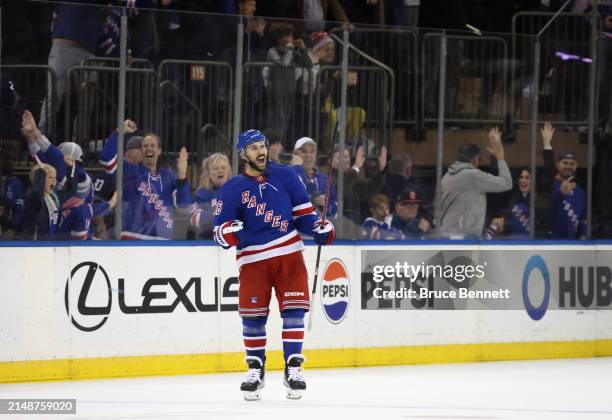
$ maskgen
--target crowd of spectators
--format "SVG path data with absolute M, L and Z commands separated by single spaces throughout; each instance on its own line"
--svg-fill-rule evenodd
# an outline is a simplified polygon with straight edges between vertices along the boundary
M 289 165 L 301 179 L 317 212 L 321 213 L 326 205 L 328 218 L 344 229 L 345 238 L 379 240 L 437 238 L 460 239 L 527 239 L 530 233 L 529 202 L 533 190 L 529 169 L 519 168 L 514 184 L 506 159 L 500 131 L 496 128 L 489 130 L 489 166 L 483 165 L 485 154 L 476 144 L 466 143 L 459 147 L 455 163 L 450 166 L 442 179 L 437 203 L 425 193 L 425 189 L 413 178 L 410 156 L 403 154 L 388 159 L 384 146 L 368 170 L 362 145 L 352 155 L 348 147 L 343 149 L 343 210 L 339 213 L 337 185 L 341 149 L 335 148 L 327 173 L 320 171 L 316 140 L 304 136 L 295 141 Z M 79 240 L 112 238 L 112 211 L 116 204 L 117 131 L 110 134 L 98 159 L 105 171 L 93 180 L 80 163 L 82 151 L 76 143 L 65 142 L 55 146 L 38 127 L 31 113 L 26 110 L 22 115 L 21 129 L 35 164 L 30 171 L 30 185 L 25 189 L 20 180 L 12 174 L 10 163 L 3 159 L 2 196 L 0 215 L 4 239 Z M 192 186 L 188 179 L 188 151 L 182 147 L 174 165 L 164 165 L 159 161 L 162 154 L 161 139 L 154 133 L 139 133 L 136 122 L 126 120 L 123 127 L 126 134 L 125 153 L 123 161 L 122 239 L 210 239 L 218 190 L 232 177 L 229 157 L 221 153 L 215 153 L 203 159 L 192 179 L 199 179 Z M 577 156 L 570 151 L 561 151 L 555 159 L 552 147 L 555 129 L 548 121 L 541 130 L 542 154 L 545 166 L 538 195 L 537 238 L 570 239 L 586 239 L 586 192 L 576 181 Z M 190 232 L 184 236 L 173 229 L 177 218 L 187 220 Z M 491 206 L 492 197 L 513 190 L 502 206 Z M 278 157 L 281 149 L 270 130 L 265 130 L 271 134 L 270 149 Z M 277 159 L 270 159 L 270 165 L 280 165 Z
M 340 150 L 334 140 L 335 123 L 329 133 L 316 132 L 310 137 L 295 136 L 306 131 L 301 118 L 321 66 L 337 63 L 336 45 L 328 31 L 337 24 L 382 23 L 396 25 L 464 29 L 467 22 L 485 30 L 508 31 L 512 16 L 516 11 L 541 8 L 556 10 L 561 5 L 554 1 L 513 1 L 502 4 L 480 0 L 448 2 L 402 0 L 379 2 L 375 0 L 224 0 L 136 0 L 132 1 L 84 0 L 56 3 L 5 2 L 2 17 L 2 63 L 47 63 L 55 73 L 55 96 L 47 94 L 34 114 L 19 109 L 19 126 L 35 165 L 30 169 L 29 186 L 13 173 L 13 160 L 3 153 L 1 168 L 0 224 L 3 239 L 113 239 L 118 133 L 111 133 L 99 155 L 94 152 L 104 170 L 94 177 L 80 163 L 84 153 L 81 144 L 62 141 L 62 134 L 47 138 L 62 111 L 68 69 L 93 56 L 118 57 L 120 9 L 115 6 L 128 6 L 130 59 L 146 58 L 156 65 L 164 59 L 217 60 L 235 64 L 236 16 L 244 17 L 245 60 L 271 61 L 261 72 L 262 96 L 267 108 L 255 125 L 267 127 L 271 162 L 290 164 L 301 178 L 317 211 L 322 212 L 328 187 L 327 216 L 342 226 L 345 237 L 366 239 L 475 238 L 529 238 L 529 195 L 536 193 L 536 238 L 575 239 L 586 237 L 586 191 L 576 181 L 577 159 L 572 151 L 551 152 L 554 130 L 549 122 L 542 129 L 544 176 L 538 187 L 531 185 L 531 172 L 519 167 L 514 180 L 505 158 L 499 130 L 490 130 L 490 166 L 480 164 L 486 153 L 470 142 L 459 146 L 456 162 L 448 168 L 439 191 L 414 175 L 411 156 L 400 153 L 390 155 L 385 147 L 372 148 L 370 143 L 357 141 Z M 168 150 L 177 163 L 166 168 L 161 161 L 163 144 L 160 134 L 139 130 L 134 121 L 125 121 L 122 239 L 210 238 L 217 190 L 231 177 L 229 157 L 218 152 L 199 160 L 195 174 L 188 174 L 188 150 Z M 337 107 L 336 86 L 327 86 L 318 108 Z M 175 230 L 175 220 L 185 219 L 189 233 Z M 359 122 L 366 111 L 356 105 L 350 112 Z M 340 170 L 343 175 L 343 197 L 338 196 L 337 183 Z M 324 147 L 332 154 L 323 156 L 319 153 Z M 589 2 L 577 2 L 586 11 Z M 494 197 L 505 192 L 503 202 Z M 3 78 L 2 103 L 6 100 Z M 342 152 L 344 168 L 338 167 Z M 282 18 L 306 20 L 285 22 Z M 330 121 L 338 119 L 330 110 Z M 185 11 L 220 14 L 203 15 Z M 328 158 L 332 171 L 326 172 Z

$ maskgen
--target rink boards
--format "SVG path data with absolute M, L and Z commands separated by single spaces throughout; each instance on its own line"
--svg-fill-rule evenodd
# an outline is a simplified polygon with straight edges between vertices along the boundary
M 376 245 L 372 243 L 346 244 L 324 247 L 313 311 L 313 329 L 305 333 L 305 350 L 309 368 L 419 363 L 605 356 L 612 356 L 611 280 L 612 245 L 591 243 L 554 245 L 494 245 L 433 243 Z M 241 321 L 237 313 L 238 272 L 234 253 L 213 246 L 183 242 L 160 247 L 158 243 L 112 244 L 81 246 L 44 246 L 3 243 L 0 252 L 0 281 L 3 293 L 0 308 L 0 382 L 233 371 L 244 369 Z M 410 260 L 411 264 L 434 261 L 457 267 L 457 262 L 485 263 L 486 279 L 473 283 L 469 290 L 509 288 L 513 299 L 495 300 L 470 299 L 445 301 L 441 298 L 410 299 L 390 294 L 408 290 L 411 284 L 388 271 L 383 281 L 373 281 L 372 266 L 395 260 Z M 281 368 L 281 323 L 274 297 L 267 328 L 268 369 Z M 312 286 L 317 247 L 310 245 L 303 254 Z M 435 290 L 446 290 L 445 295 L 461 288 L 456 284 L 442 286 L 435 278 Z M 560 294 L 557 285 L 562 283 L 566 290 Z

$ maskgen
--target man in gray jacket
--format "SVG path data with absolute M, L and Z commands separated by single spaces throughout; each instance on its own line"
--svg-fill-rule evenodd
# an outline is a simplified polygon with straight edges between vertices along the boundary
M 456 161 L 450 166 L 448 171 L 441 180 L 440 229 L 441 236 L 453 239 L 476 239 L 481 237 L 484 227 L 486 212 L 486 194 L 506 191 L 512 189 L 512 180 L 508 165 L 505 159 L 504 150 L 501 140 L 501 132 L 495 127 L 489 133 L 489 147 L 486 149 L 498 159 L 499 176 L 495 176 L 478 169 L 480 161 L 480 149 L 475 144 L 463 144 L 459 149 Z

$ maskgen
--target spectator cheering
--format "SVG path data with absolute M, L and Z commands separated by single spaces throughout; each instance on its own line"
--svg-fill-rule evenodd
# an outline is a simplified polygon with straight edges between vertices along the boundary
M 21 131 L 28 143 L 28 147 L 31 154 L 36 156 L 41 162 L 50 164 L 55 168 L 57 180 L 56 188 L 59 190 L 63 189 L 66 183 L 67 176 L 74 177 L 78 184 L 76 194 L 81 198 L 90 202 L 92 198 L 92 184 L 91 179 L 84 168 L 75 163 L 81 161 L 83 152 L 81 148 L 78 144 L 71 142 L 65 142 L 56 147 L 49 140 L 38 128 L 33 116 L 30 111 L 25 110 L 22 116 L 22 126 Z
M 531 188 L 531 173 L 528 168 L 524 168 L 519 171 L 518 185 L 518 189 L 512 196 L 507 211 L 504 212 L 503 216 L 494 218 L 485 232 L 485 236 L 488 240 L 499 235 L 503 232 L 507 238 L 516 239 L 529 239 L 530 200 Z
M 551 217 L 551 234 L 553 239 L 586 239 L 586 221 L 587 203 L 585 190 L 576 183 L 577 160 L 575 154 L 569 151 L 564 151 L 558 154 L 555 166 L 556 174 L 553 181 L 552 190 Z M 552 141 L 554 134 L 554 130 L 548 121 L 542 133 L 544 161 L 546 166 L 553 166 L 553 157 Z
M 489 131 L 489 145 L 487 149 L 498 160 L 499 176 L 495 176 L 478 169 L 480 162 L 480 149 L 475 144 L 464 144 L 459 148 L 456 161 L 451 165 L 441 181 L 441 193 L 440 212 L 441 236 L 453 239 L 471 239 L 480 238 L 483 232 L 487 207 L 486 194 L 506 191 L 512 188 L 512 181 L 501 140 L 501 132 L 495 127 Z
M 217 197 L 219 190 L 231 177 L 231 166 L 227 156 L 220 153 L 215 153 L 204 159 L 202 163 L 202 169 L 197 190 L 195 192 L 195 202 L 198 208 L 192 216 L 191 223 L 198 231 L 198 238 L 203 239 L 212 239 L 212 235 L 214 226 L 214 212 L 217 202 Z
M 123 165 L 124 174 L 123 183 L 123 212 L 122 216 L 123 228 L 121 235 L 122 239 L 173 239 L 174 207 L 181 208 L 186 208 L 192 205 L 193 201 L 189 184 L 186 177 L 188 155 L 184 146 L 180 151 L 176 167 L 176 173 L 172 170 L 159 167 L 158 163 L 162 150 L 160 137 L 154 134 L 148 134 L 142 139 L 141 148 L 144 162 L 135 165 L 124 160 Z M 100 162 L 108 174 L 115 174 L 117 167 L 117 147 L 118 135 L 115 131 L 107 141 L 100 155 Z M 130 120 L 125 120 L 124 125 L 125 133 L 131 133 L 137 130 L 136 124 Z
M 56 239 L 62 220 L 62 202 L 73 196 L 76 189 L 76 183 L 72 177 L 69 177 L 67 181 L 67 187 L 61 191 L 56 192 L 57 183 L 56 172 L 55 168 L 49 164 L 39 163 L 30 169 L 30 179 L 32 184 L 26 193 L 24 200 L 25 207 L 25 211 L 22 229 L 22 238 L 33 240 L 49 240 Z
M 55 184 L 58 191 L 66 189 L 68 178 L 73 178 L 77 185 L 76 191 L 69 197 L 62 193 L 61 204 L 61 222 L 54 233 L 56 239 L 63 239 L 84 240 L 90 238 L 89 231 L 94 213 L 91 203 L 93 195 L 91 178 L 83 167 L 76 164 L 81 160 L 83 152 L 78 144 L 71 142 L 65 142 L 56 147 L 40 132 L 31 113 L 25 110 L 22 117 L 22 133 L 28 142 L 28 147 L 31 153 L 41 162 L 51 164 L 55 170 L 54 174 L 46 173 L 47 178 L 52 176 L 56 178 Z
M 310 195 L 311 201 L 320 214 L 325 204 L 325 196 L 327 181 L 327 175 L 320 172 L 316 169 L 317 146 L 316 142 L 312 138 L 306 137 L 302 137 L 296 141 L 294 148 L 293 168 L 296 172 L 306 187 L 307 191 Z M 330 188 L 327 213 L 329 219 L 333 219 L 337 211 L 337 194 L 333 184 Z

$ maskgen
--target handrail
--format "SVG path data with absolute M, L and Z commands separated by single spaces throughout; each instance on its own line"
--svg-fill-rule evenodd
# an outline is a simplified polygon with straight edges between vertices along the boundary
M 567 0 L 564 4 L 555 14 L 539 32 L 538 31 L 537 37 L 540 37 L 552 23 L 563 11 L 573 0 Z
M 393 71 L 390 67 L 378 60 L 361 50 L 359 49 L 349 42 L 349 49 L 355 52 L 362 57 L 376 65 L 381 67 L 385 69 L 393 75 Z M 338 43 L 343 44 L 343 41 L 336 35 L 330 32 L 329 36 L 335 39 Z
M 475 36 L 471 35 L 449 35 L 445 33 L 428 33 L 423 36 L 423 47 L 421 51 L 421 74 L 423 79 L 421 81 L 421 98 L 422 104 L 425 104 L 425 90 L 426 84 L 424 79 L 426 75 L 426 49 L 425 47 L 427 40 L 434 38 L 443 38 L 455 40 L 498 43 L 502 46 L 504 59 L 508 56 L 508 48 L 507 41 L 503 38 L 498 36 L 486 35 Z M 445 122 L 485 123 L 492 122 L 502 122 L 507 110 L 508 105 L 505 100 L 502 103 L 502 110 L 499 118 L 493 118 L 489 119 L 481 118 L 457 118 L 452 116 L 443 118 Z M 508 71 L 505 65 L 502 70 L 502 76 L 504 93 L 504 97 L 507 96 L 507 89 Z M 421 107 L 421 121 L 426 122 L 434 121 L 439 118 L 426 118 L 425 106 Z M 482 117 L 482 110 L 479 112 Z
M 569 12 L 558 13 L 548 12 L 543 12 L 526 11 L 515 13 L 512 18 L 511 34 L 514 38 L 517 35 L 530 35 L 538 37 L 544 34 L 541 30 L 536 34 L 532 33 L 531 34 L 525 33 L 517 33 L 517 21 L 520 17 L 527 16 L 540 16 L 544 17 L 549 16 L 553 16 L 556 20 L 559 16 L 570 17 L 582 17 L 587 18 L 593 15 L 587 13 Z M 545 24 L 545 29 L 549 29 L 548 28 L 552 22 L 552 19 Z
M 223 139 L 223 141 L 227 147 L 227 150 L 232 151 L 232 144 L 231 139 L 227 139 L 224 134 L 215 124 L 211 123 L 207 123 L 202 127 L 201 132 L 201 138 L 203 141 L 206 137 L 206 135 L 207 131 L 212 130 L 219 138 Z
M 65 113 L 65 123 L 66 133 L 70 133 L 70 112 L 72 104 L 71 95 L 73 88 L 71 83 L 69 83 L 73 74 L 80 71 L 100 73 L 115 73 L 119 74 L 121 68 L 117 67 L 87 66 L 74 66 L 69 68 L 67 72 L 66 78 L 68 82 L 66 85 L 66 110 L 69 111 Z M 128 74 L 144 74 L 150 77 L 154 76 L 155 78 L 159 77 L 156 71 L 152 69 L 140 68 L 129 68 L 126 70 Z M 116 105 L 111 102 L 112 107 Z M 106 97 L 106 94 L 102 95 Z
M 180 94 L 183 99 L 187 102 L 195 109 L 197 109 L 201 116 L 201 112 L 199 109 L 191 99 L 187 96 L 177 87 L 176 86 L 174 82 L 170 80 L 165 80 L 160 83 L 160 91 L 164 89 L 167 86 L 171 86 L 174 90 Z
M 170 87 L 182 97 L 191 107 L 195 111 L 197 115 L 197 125 L 200 126 L 202 121 L 202 113 L 200 108 L 187 96 L 179 89 L 178 89 L 173 81 L 169 80 L 164 80 L 159 84 L 160 97 L 166 87 Z M 159 100 L 159 111 L 158 115 L 161 116 L 162 100 Z
M 389 126 L 389 131 L 387 141 L 387 149 L 391 152 L 391 139 L 390 139 L 393 129 L 393 121 L 395 101 L 395 75 L 393 70 L 388 66 L 363 51 L 357 48 L 349 42 L 348 45 L 349 49 L 368 61 L 385 70 L 389 74 L 390 80 Z M 343 40 L 333 33 L 329 33 L 329 36 L 342 45 L 344 44 Z
M 82 61 L 82 66 L 91 66 L 87 63 L 91 62 L 95 62 L 115 64 L 119 67 L 119 58 L 113 57 L 96 56 L 92 56 Z M 149 69 L 153 70 L 155 68 L 153 64 L 150 60 L 142 58 L 132 58 L 126 67 L 131 68 L 135 65 L 142 65 L 147 67 L 135 67 L 142 69 Z

